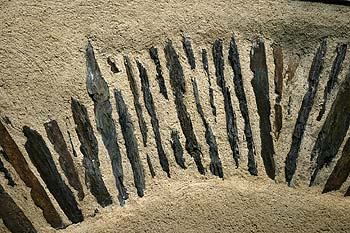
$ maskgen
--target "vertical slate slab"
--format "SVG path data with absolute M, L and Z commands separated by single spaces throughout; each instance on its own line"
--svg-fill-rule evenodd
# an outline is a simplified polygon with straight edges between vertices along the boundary
M 137 190 L 138 196 L 142 197 L 144 196 L 145 182 L 144 170 L 140 159 L 137 141 L 134 134 L 134 127 L 127 108 L 122 96 L 121 91 L 115 90 L 114 94 L 115 94 L 117 109 L 119 117 L 119 121 L 122 131 L 123 136 L 124 138 L 127 156 L 130 162 L 133 171 L 134 181 L 135 186 Z
M 21 233 L 33 233 L 37 232 L 36 230 L 30 221 L 25 215 L 8 193 L 4 190 L 4 189 L 0 184 L 0 218 L 3 222 L 6 227 L 12 232 Z
M 342 69 L 342 65 L 346 55 L 347 45 L 348 44 L 339 44 L 337 47 L 337 54 L 333 62 L 333 63 L 329 77 L 327 84 L 324 90 L 323 101 L 317 120 L 320 121 L 324 115 L 327 102 L 328 98 L 328 95 L 330 95 L 332 90 L 335 86 L 338 81 L 338 76 Z
M 224 77 L 224 67 L 223 48 L 221 40 L 216 40 L 213 45 L 212 51 L 215 68 L 215 72 L 217 80 L 217 84 L 221 90 L 224 98 L 224 103 L 226 122 L 226 130 L 232 153 L 233 158 L 235 163 L 237 169 L 239 165 L 239 157 L 238 138 L 238 134 L 236 122 L 236 116 L 232 106 L 231 94 L 226 84 Z
M 147 162 L 150 172 L 150 173 L 153 179 L 156 175 L 153 167 L 150 156 L 147 154 Z
M 86 84 L 88 93 L 94 103 L 94 110 L 97 130 L 101 134 L 103 142 L 108 152 L 111 162 L 114 178 L 115 176 L 116 187 L 118 191 L 118 199 L 121 206 L 125 205 L 125 201 L 128 197 L 127 191 L 123 183 L 123 171 L 121 155 L 120 150 L 118 143 L 117 134 L 114 121 L 112 118 L 112 107 L 109 98 L 110 98 L 109 89 L 107 84 L 102 75 L 99 67 L 95 57 L 92 45 L 89 42 L 86 51 L 86 65 L 87 69 Z
M 323 40 L 320 45 L 314 57 L 312 65 L 310 69 L 308 80 L 309 84 L 308 90 L 304 96 L 301 107 L 299 111 L 298 116 L 293 133 L 292 138 L 292 142 L 291 147 L 286 159 L 285 166 L 285 178 L 289 185 L 291 185 L 291 182 L 296 169 L 299 152 L 305 129 L 305 127 L 311 111 L 318 86 L 321 73 L 323 69 L 324 58 L 326 51 L 327 45 L 325 40 Z
M 153 130 L 155 137 L 156 145 L 160 163 L 163 170 L 164 171 L 166 172 L 168 177 L 170 177 L 170 173 L 168 160 L 163 147 L 161 137 L 159 126 L 159 123 L 157 118 L 156 111 L 152 95 L 150 90 L 149 83 L 148 75 L 146 70 L 143 66 L 138 60 L 137 62 L 137 66 L 139 71 L 141 82 L 144 102 L 147 110 L 151 118 L 151 122 Z
M 112 204 L 112 199 L 103 181 L 101 172 L 99 168 L 100 164 L 98 156 L 98 143 L 96 138 L 93 132 L 93 129 L 85 106 L 79 103 L 76 99 L 72 98 L 71 101 L 71 105 L 74 121 L 76 126 L 75 129 L 81 144 L 80 146 L 80 150 L 83 155 L 83 165 L 85 169 L 85 182 L 92 194 L 96 199 L 99 204 L 103 207 L 107 206 Z
M 346 142 L 342 152 L 342 155 L 337 162 L 337 163 L 327 181 L 325 185 L 322 193 L 326 193 L 331 191 L 338 190 L 346 180 L 348 177 L 350 173 L 350 137 Z
M 184 103 L 183 97 L 186 91 L 185 79 L 182 67 L 180 63 L 179 58 L 170 40 L 166 44 L 164 50 L 167 62 L 167 67 L 169 71 L 170 81 L 173 92 L 178 117 L 184 135 L 186 139 L 186 145 L 185 147 L 187 151 L 195 161 L 198 170 L 200 174 L 205 175 L 205 170 L 202 163 L 201 158 L 202 153 L 201 152 L 200 146 L 194 133 L 192 122 L 190 116 Z
M 84 193 L 82 185 L 80 181 L 78 173 L 74 165 L 73 160 L 63 136 L 58 124 L 56 120 L 51 120 L 48 122 L 44 123 L 44 125 L 48 138 L 53 145 L 55 150 L 59 156 L 59 163 L 69 183 L 78 193 L 78 197 L 80 201 L 84 199 Z
M 350 66 L 349 70 L 345 79 L 340 86 L 337 96 L 333 103 L 329 113 L 319 134 L 311 154 L 311 160 L 314 160 L 317 156 L 316 165 L 313 169 L 312 178 L 311 176 L 310 186 L 314 184 L 315 179 L 319 171 L 325 166 L 329 165 L 335 157 L 344 139 L 349 128 L 350 120 Z
M 202 56 L 203 68 L 205 71 L 205 72 L 207 75 L 209 86 L 209 99 L 212 111 L 212 113 L 214 116 L 216 122 L 216 116 L 217 116 L 215 103 L 214 100 L 214 92 L 212 86 L 211 79 L 209 71 L 208 60 L 207 52 L 206 49 L 202 49 Z
M 173 151 L 176 163 L 181 167 L 181 168 L 186 169 L 184 156 L 183 153 L 183 149 L 180 141 L 178 132 L 176 129 L 172 129 L 171 134 L 171 144 Z
M 63 223 L 61 218 L 56 210 L 53 205 L 47 194 L 36 177 L 30 169 L 22 153 L 19 149 L 17 145 L 1 121 L 0 122 L 0 144 L 7 156 L 9 162 L 13 167 L 16 171 L 27 187 L 31 189 L 30 193 L 35 205 L 39 207 L 43 212 L 44 217 L 49 224 L 53 227 L 57 229 L 63 227 Z
M 166 87 L 163 75 L 162 68 L 160 62 L 158 53 L 158 49 L 154 47 L 149 48 L 149 52 L 150 56 L 154 63 L 156 67 L 156 73 L 157 71 L 156 78 L 160 91 L 160 92 L 164 97 L 164 98 L 168 100 L 167 88 Z
M 194 70 L 196 68 L 195 59 L 191 43 L 190 38 L 183 36 L 182 41 L 183 47 L 187 57 L 188 61 L 189 64 L 191 69 Z
M 248 152 L 248 171 L 252 175 L 258 176 L 258 172 L 256 163 L 255 158 L 256 155 L 254 142 L 251 128 L 248 108 L 247 104 L 248 105 L 244 88 L 242 75 L 241 70 L 240 60 L 238 51 L 234 36 L 232 36 L 231 39 L 228 59 L 232 68 L 234 73 L 233 78 L 233 82 L 235 86 L 235 92 L 238 99 L 241 112 L 245 123 L 244 130 L 245 135 L 247 144 Z
M 129 83 L 131 91 L 132 91 L 134 102 L 134 106 L 137 114 L 138 120 L 139 125 L 142 136 L 144 148 L 145 147 L 147 146 L 147 133 L 148 131 L 146 123 L 143 116 L 141 105 L 139 101 L 139 94 L 137 85 L 134 74 L 132 65 L 130 60 L 128 56 L 124 56 L 124 63 L 126 70 Z
M 255 96 L 259 118 L 261 145 L 261 154 L 267 175 L 272 179 L 275 179 L 275 164 L 273 156 L 274 156 L 274 149 L 273 140 L 271 134 L 270 109 L 269 90 L 268 71 L 266 61 L 266 55 L 264 42 L 260 39 L 253 41 L 253 42 L 250 54 L 250 65 L 251 71 L 255 74 L 251 82 Z
M 37 169 L 42 179 L 51 193 L 54 197 L 61 208 L 71 222 L 74 223 L 82 222 L 84 219 L 81 211 L 78 207 L 78 205 L 72 192 L 64 182 L 57 169 L 51 154 L 45 142 L 41 136 L 38 132 L 26 126 L 23 127 L 23 132 L 27 139 L 25 144 L 25 148 L 32 162 Z
M 213 175 L 218 176 L 223 179 L 223 170 L 221 161 L 219 157 L 218 148 L 215 137 L 210 126 L 205 117 L 200 101 L 197 84 L 195 78 L 192 82 L 193 90 L 196 104 L 197 110 L 202 120 L 202 122 L 205 128 L 205 135 L 206 141 L 209 147 L 209 152 L 211 161 L 210 164 L 210 170 Z
M 7 184 L 10 186 L 14 187 L 16 184 L 13 179 L 7 168 L 5 166 L 1 159 L 1 156 L 0 158 L 0 172 L 3 173 L 4 177 L 7 181 Z
M 281 101 L 282 101 L 283 87 L 283 53 L 282 48 L 276 45 L 273 45 L 273 53 L 275 68 L 274 74 L 275 94 L 276 96 L 274 108 L 275 112 L 274 125 L 274 130 L 275 136 L 278 140 L 280 132 L 282 128 L 282 118 L 283 120 Z

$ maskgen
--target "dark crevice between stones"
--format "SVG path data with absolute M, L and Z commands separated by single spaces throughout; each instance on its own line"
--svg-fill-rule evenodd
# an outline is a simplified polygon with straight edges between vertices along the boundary
M 228 58 L 234 73 L 233 77 L 233 81 L 235 88 L 235 92 L 238 99 L 241 112 L 245 123 L 244 130 L 245 135 L 247 144 L 248 152 L 248 170 L 251 175 L 257 176 L 258 172 L 256 163 L 255 158 L 256 154 L 252 131 L 251 128 L 247 101 L 243 83 L 243 79 L 242 75 L 239 55 L 236 43 L 234 37 L 232 36 L 230 44 L 229 54 Z
M 112 199 L 104 183 L 100 169 L 100 164 L 98 156 L 98 143 L 93 131 L 93 129 L 85 106 L 79 103 L 76 99 L 72 98 L 71 102 L 71 106 L 74 120 L 75 124 L 75 129 L 79 139 L 80 143 L 80 150 L 83 155 L 83 165 L 85 169 L 85 182 L 90 191 L 97 201 L 103 208 L 111 204 L 112 204 Z
M 23 127 L 23 132 L 27 139 L 25 144 L 25 148 L 32 162 L 37 169 L 43 181 L 45 182 L 46 186 L 56 200 L 59 205 L 70 221 L 74 223 L 82 222 L 84 219 L 83 215 L 81 211 L 78 207 L 78 205 L 72 192 L 69 188 L 64 182 L 57 169 L 53 159 L 51 153 L 41 135 L 36 131 L 26 126 Z
M 257 109 L 259 116 L 260 133 L 261 143 L 261 157 L 262 157 L 266 172 L 269 178 L 275 179 L 275 172 L 274 149 L 273 141 L 271 133 L 270 110 L 269 89 L 268 70 L 266 62 L 266 56 L 265 47 L 264 43 L 262 39 L 257 39 L 253 41 L 253 42 L 250 54 L 250 68 L 254 75 L 253 79 L 251 81 L 256 100 Z
M 223 49 L 222 40 L 216 40 L 213 45 L 212 51 L 213 55 L 213 58 L 215 66 L 215 72 L 217 80 L 217 84 L 220 88 L 222 92 L 224 99 L 224 105 L 226 121 L 226 130 L 232 153 L 233 158 L 235 163 L 237 169 L 239 165 L 239 157 L 238 138 L 238 134 L 236 122 L 236 118 L 235 113 L 232 106 L 231 94 L 226 84 L 224 77 L 224 66 Z
M 191 69 L 194 70 L 196 68 L 195 59 L 192 47 L 190 38 L 187 37 L 183 35 L 182 41 L 183 47 L 187 57 L 188 61 L 189 64 Z
M 133 68 L 130 60 L 129 57 L 125 55 L 124 58 L 124 63 L 126 70 L 129 83 L 133 96 L 135 110 L 138 118 L 138 121 L 143 141 L 144 148 L 145 147 L 147 146 L 147 135 L 148 131 L 146 123 L 143 116 L 141 105 L 139 101 L 139 93 L 133 70 Z
M 19 176 L 23 181 L 27 187 L 31 189 L 30 193 L 35 205 L 39 207 L 43 212 L 44 217 L 49 224 L 56 229 L 64 227 L 62 220 L 57 211 L 54 207 L 50 199 L 42 186 L 36 177 L 30 169 L 28 164 L 25 159 L 22 153 L 19 149 L 17 145 L 1 121 L 0 122 L 0 144 L 6 154 L 8 158 L 8 161 L 13 167 Z
M 162 144 L 161 136 L 155 107 L 151 91 L 150 89 L 148 75 L 146 70 L 142 64 L 138 61 L 136 61 L 140 76 L 142 88 L 144 103 L 148 113 L 149 114 L 151 118 L 151 122 L 155 138 L 157 151 L 158 153 L 159 159 L 162 169 L 166 172 L 168 177 L 170 177 L 169 163 Z
M 150 172 L 152 178 L 154 178 L 156 176 L 152 163 L 150 156 L 147 154 L 147 162 Z
M 206 49 L 202 49 L 202 56 L 203 68 L 205 71 L 205 72 L 207 75 L 209 86 L 209 98 L 210 104 L 212 111 L 213 116 L 215 117 L 215 122 L 216 120 L 217 113 L 215 104 L 214 99 L 214 91 L 212 86 L 210 74 L 209 72 L 208 57 Z
M 172 129 L 171 134 L 171 144 L 173 151 L 176 163 L 181 167 L 181 168 L 186 169 L 184 156 L 183 153 L 183 149 L 180 141 L 178 132 L 176 129 Z
M 87 69 L 86 84 L 88 93 L 94 103 L 94 110 L 97 130 L 101 134 L 103 142 L 108 152 L 111 162 L 114 178 L 115 176 L 116 187 L 118 191 L 118 199 L 121 206 L 125 205 L 125 200 L 128 199 L 127 191 L 123 183 L 123 171 L 121 155 L 120 148 L 119 148 L 115 123 L 112 117 L 112 107 L 110 101 L 110 97 L 108 85 L 102 76 L 101 72 L 95 57 L 93 49 L 89 42 L 86 51 L 86 65 Z
M 342 152 L 342 155 L 337 162 L 336 166 L 334 168 L 325 185 L 322 193 L 326 193 L 331 191 L 338 190 L 346 180 L 348 177 L 350 173 L 350 137 L 346 142 Z
M 273 50 L 273 54 L 275 69 L 274 73 L 274 77 L 275 93 L 276 97 L 274 107 L 275 112 L 274 123 L 274 130 L 275 136 L 278 140 L 281 131 L 283 122 L 282 121 L 283 117 L 282 112 L 282 108 L 281 104 L 283 91 L 283 68 L 284 64 L 283 57 L 283 52 L 281 47 L 275 44 L 272 46 Z
M 290 150 L 286 158 L 285 165 L 285 178 L 289 185 L 291 185 L 291 182 L 296 169 L 299 152 L 301 144 L 305 130 L 305 127 L 311 111 L 318 86 L 321 73 L 323 69 L 324 59 L 326 51 L 327 45 L 326 40 L 323 40 L 320 45 L 314 57 L 310 70 L 308 80 L 309 86 L 307 91 L 303 98 L 301 106 L 292 136 L 292 141 L 291 145 Z M 330 144 L 326 145 L 329 146 Z
M 156 80 L 157 80 L 160 92 L 164 97 L 164 98 L 168 100 L 167 87 L 166 89 L 165 81 L 163 75 L 162 69 L 158 53 L 158 49 L 154 47 L 149 48 L 149 52 L 150 56 L 154 63 L 156 67 Z
M 194 132 L 192 122 L 190 116 L 184 103 L 184 95 L 186 91 L 185 79 L 182 67 L 180 63 L 178 55 L 175 50 L 170 40 L 166 44 L 164 50 L 167 62 L 167 67 L 169 71 L 170 82 L 173 92 L 177 114 L 178 118 L 180 122 L 181 128 L 186 139 L 186 144 L 185 148 L 194 160 L 198 170 L 200 174 L 205 175 L 205 170 L 202 163 L 201 157 L 202 153 L 198 142 Z
M 346 55 L 347 45 L 348 44 L 339 44 L 337 47 L 337 54 L 333 62 L 331 70 L 327 84 L 324 90 L 323 100 L 319 114 L 316 121 L 320 121 L 325 113 L 328 97 L 331 93 L 338 81 L 338 76 L 342 69 L 342 65 Z
M 10 186 L 14 187 L 16 184 L 13 179 L 10 173 L 6 167 L 5 166 L 0 156 L 0 172 L 3 173 L 4 177 L 7 181 L 7 184 Z M 4 152 L 0 151 L 0 155 L 3 155 Z M 7 157 L 6 155 L 5 157 Z
M 119 73 L 120 71 L 116 65 L 116 64 L 115 60 L 111 57 L 108 57 L 107 60 L 108 65 L 110 66 L 112 74 L 113 73 Z
M 144 170 L 140 159 L 138 145 L 137 141 L 134 134 L 134 127 L 129 113 L 126 105 L 123 99 L 121 91 L 115 90 L 114 95 L 115 93 L 115 98 L 119 117 L 119 121 L 122 131 L 122 132 L 124 138 L 127 156 L 130 162 L 132 168 L 134 179 L 134 183 L 137 190 L 138 196 L 142 197 L 144 196 L 145 182 Z
M 78 197 L 81 202 L 84 198 L 84 193 L 82 185 L 80 181 L 78 173 L 74 165 L 73 160 L 63 136 L 58 124 L 56 120 L 51 120 L 44 124 L 45 129 L 49 140 L 54 145 L 54 149 L 59 156 L 59 163 L 69 183 L 78 193 Z
M 221 161 L 219 157 L 218 148 L 217 144 L 216 139 L 209 124 L 206 119 L 201 105 L 196 81 L 195 78 L 192 82 L 192 83 L 194 94 L 197 110 L 202 120 L 203 124 L 205 128 L 205 135 L 206 141 L 209 147 L 209 153 L 211 162 L 210 163 L 210 170 L 212 174 L 221 178 L 223 178 L 223 170 Z
M 70 118 L 66 117 L 66 123 L 67 133 L 69 140 L 72 151 L 74 157 L 77 157 L 77 153 L 74 146 L 71 134 L 69 130 L 67 129 L 69 129 L 68 124 L 69 119 Z
M 329 165 L 335 157 L 344 139 L 349 128 L 350 120 L 350 66 L 347 75 L 345 79 L 341 84 L 336 98 L 333 103 L 329 113 L 318 136 L 311 155 L 311 160 L 314 160 L 317 155 L 316 165 L 313 169 L 313 172 L 311 177 L 310 186 L 314 184 L 315 179 L 319 171 L 325 166 Z
M 37 232 L 30 220 L 29 220 L 21 209 L 15 202 L 12 198 L 4 189 L 0 183 L 0 217 L 7 228 L 9 230 L 12 232 L 21 233 L 33 233 Z

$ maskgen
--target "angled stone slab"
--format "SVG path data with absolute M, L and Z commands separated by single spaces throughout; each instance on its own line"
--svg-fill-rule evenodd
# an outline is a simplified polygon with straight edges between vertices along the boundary
M 149 52 L 150 56 L 154 63 L 156 67 L 156 80 L 158 83 L 159 88 L 160 92 L 164 97 L 164 98 L 168 100 L 168 95 L 162 70 L 162 66 L 161 66 L 159 57 L 158 53 L 158 49 L 154 47 L 149 48 Z
M 188 61 L 189 64 L 191 69 L 194 70 L 196 68 L 195 59 L 192 47 L 191 41 L 189 37 L 183 35 L 182 41 L 183 47 L 187 57 Z
M 176 163 L 181 167 L 181 168 L 186 169 L 184 156 L 183 153 L 183 149 L 179 138 L 179 134 L 177 130 L 176 129 L 172 129 L 171 134 L 171 147 L 172 147 Z
M 215 117 L 215 122 L 216 120 L 217 113 L 214 99 L 214 91 L 212 86 L 211 79 L 209 71 L 208 61 L 208 57 L 206 49 L 202 49 L 202 58 L 203 68 L 205 71 L 205 72 L 207 75 L 209 86 L 209 98 L 210 104 L 212 111 L 213 116 Z

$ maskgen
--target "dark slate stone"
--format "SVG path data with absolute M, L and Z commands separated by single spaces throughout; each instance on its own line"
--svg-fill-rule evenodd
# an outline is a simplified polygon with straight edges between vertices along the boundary
M 212 111 L 212 113 L 214 116 L 216 122 L 216 116 L 217 116 L 215 103 L 214 100 L 214 93 L 211 81 L 210 72 L 209 74 L 208 58 L 206 49 L 202 49 L 202 55 L 203 69 L 204 69 L 206 74 L 207 74 L 209 86 L 209 99 Z
M 196 104 L 197 110 L 202 120 L 202 122 L 205 128 L 205 135 L 206 141 L 209 147 L 209 153 L 211 162 L 210 163 L 210 171 L 211 171 L 213 175 L 218 176 L 223 179 L 223 170 L 221 161 L 219 156 L 218 149 L 215 136 L 213 133 L 209 123 L 206 119 L 201 105 L 196 81 L 195 78 L 192 82 L 193 90 Z
M 139 61 L 137 61 L 137 66 L 139 71 L 141 82 L 144 102 L 147 110 L 151 118 L 151 122 L 153 130 L 155 137 L 156 145 L 160 163 L 163 170 L 164 171 L 166 172 L 168 177 L 170 177 L 170 173 L 168 160 L 163 147 L 161 137 L 159 126 L 159 123 L 157 118 L 156 111 L 151 91 L 149 85 L 149 81 L 147 71 Z
M 20 208 L 11 197 L 4 189 L 0 184 L 0 218 L 8 229 L 10 231 L 14 233 L 33 233 L 37 232 L 30 220 L 28 219 Z
M 76 151 L 73 143 L 71 134 L 69 130 L 68 131 L 69 126 L 68 128 L 68 122 L 67 124 L 68 118 L 66 122 L 67 133 L 69 140 L 69 141 L 72 151 L 74 157 L 77 157 L 77 153 Z
M 93 131 L 93 129 L 85 106 L 79 103 L 76 99 L 72 98 L 71 101 L 71 106 L 74 120 L 75 124 L 75 129 L 81 144 L 80 146 L 80 150 L 84 157 L 83 160 L 83 165 L 85 169 L 85 182 L 93 196 L 96 198 L 98 203 L 103 207 L 107 206 L 112 204 L 112 199 L 103 181 L 101 172 L 99 168 L 100 164 L 98 156 L 98 143 Z
M 148 131 L 146 123 L 143 116 L 141 105 L 139 101 L 139 93 L 136 80 L 135 81 L 135 76 L 134 74 L 132 65 L 130 60 L 128 56 L 124 56 L 124 63 L 126 70 L 129 83 L 131 91 L 132 91 L 134 102 L 134 106 L 137 114 L 138 120 L 139 125 L 142 136 L 144 148 L 145 147 L 147 146 L 147 133 Z
M 248 151 L 248 170 L 251 175 L 257 176 L 258 172 L 256 163 L 255 158 L 256 155 L 254 142 L 251 128 L 248 108 L 247 104 L 248 105 L 244 88 L 242 75 L 241 70 L 240 60 L 238 51 L 234 36 L 232 36 L 230 44 L 229 54 L 228 59 L 234 73 L 233 77 L 233 81 L 235 88 L 235 93 L 238 99 L 241 113 L 243 117 L 245 125 L 244 127 L 244 131 L 246 139 Z
M 159 86 L 160 92 L 164 97 L 164 98 L 168 100 L 167 88 L 166 87 L 163 75 L 162 68 L 160 62 L 158 53 L 158 49 L 154 47 L 151 47 L 149 50 L 150 56 L 154 63 L 156 67 L 156 72 L 157 72 L 156 76 L 156 80 L 157 80 Z
M 342 65 L 346 55 L 347 45 L 348 44 L 339 44 L 337 47 L 337 54 L 333 62 L 333 63 L 329 77 L 327 84 L 324 90 L 323 101 L 317 120 L 320 121 L 322 118 L 325 112 L 328 97 L 331 93 L 338 81 L 338 76 L 342 69 Z
M 217 84 L 222 92 L 224 99 L 224 103 L 226 122 L 226 129 L 228 138 L 232 152 L 232 155 L 235 163 L 237 169 L 239 165 L 239 157 L 238 138 L 238 134 L 236 122 L 236 116 L 234 110 L 232 106 L 231 94 L 226 84 L 224 77 L 224 66 L 223 49 L 222 40 L 216 40 L 213 45 L 212 51 L 215 68 L 215 72 L 217 80 Z
M 273 53 L 275 68 L 274 74 L 275 94 L 276 96 L 274 108 L 275 112 L 274 123 L 274 130 L 275 136 L 278 140 L 280 132 L 282 128 L 282 118 L 283 120 L 281 101 L 282 101 L 283 87 L 283 52 L 281 47 L 277 45 L 273 45 Z
M 116 65 L 116 64 L 113 58 L 112 57 L 108 57 L 107 60 L 108 65 L 110 66 L 112 74 L 113 73 L 119 73 L 120 71 Z
M 43 212 L 44 217 L 49 224 L 53 227 L 57 229 L 63 227 L 63 223 L 61 218 L 56 210 L 47 194 L 36 177 L 30 169 L 27 162 L 22 153 L 19 149 L 17 145 L 1 121 L 0 122 L 0 144 L 6 154 L 8 158 L 8 161 L 13 167 L 19 176 L 23 181 L 27 187 L 31 189 L 30 193 L 35 205 L 39 207 Z
M 178 132 L 176 129 L 172 129 L 171 134 L 171 140 L 172 138 L 171 145 L 173 150 L 176 163 L 181 167 L 181 168 L 186 169 L 184 156 L 183 154 L 183 150 L 179 137 Z
M 182 42 L 184 50 L 186 54 L 188 61 L 189 64 L 192 70 L 194 70 L 196 68 L 195 59 L 192 47 L 190 38 L 183 36 Z
M 109 89 L 107 84 L 102 75 L 94 54 L 93 48 L 89 42 L 86 51 L 86 65 L 87 69 L 86 84 L 88 93 L 94 103 L 94 110 L 97 130 L 101 134 L 103 142 L 108 152 L 111 162 L 114 178 L 115 176 L 116 187 L 118 191 L 118 199 L 121 206 L 125 205 L 125 200 L 128 199 L 127 191 L 123 183 L 123 171 L 121 155 L 120 150 L 118 143 L 117 134 L 115 125 L 114 121 L 112 117 L 112 107 L 110 101 Z
M 153 179 L 156 175 L 153 167 L 150 156 L 147 154 L 147 162 L 150 172 L 150 173 Z
M 202 163 L 201 158 L 202 153 L 201 152 L 200 146 L 194 133 L 191 119 L 186 107 L 183 97 L 186 92 L 186 88 L 185 79 L 182 67 L 180 63 L 178 55 L 175 50 L 170 40 L 166 44 L 164 50 L 167 62 L 167 67 L 169 71 L 170 82 L 173 92 L 178 118 L 180 122 L 181 128 L 186 139 L 186 145 L 185 147 L 187 151 L 195 161 L 198 170 L 200 174 L 205 175 L 205 170 Z
M 328 179 L 324 187 L 323 192 L 324 193 L 330 192 L 331 191 L 338 190 L 346 180 L 348 177 L 350 173 L 350 138 L 349 138 L 346 143 L 343 149 L 342 154 Z
M 329 113 L 325 121 L 321 130 L 318 135 L 317 139 L 311 154 L 311 160 L 314 160 L 316 157 L 316 165 L 313 169 L 312 178 L 311 176 L 310 186 L 313 185 L 317 175 L 319 171 L 325 166 L 329 165 L 333 160 L 338 152 L 341 145 L 344 139 L 349 128 L 350 120 L 350 66 L 348 73 L 345 79 L 340 86 L 337 96 L 333 103 Z
M 308 90 L 304 96 L 301 107 L 299 111 L 297 119 L 292 137 L 292 142 L 290 150 L 287 156 L 285 164 L 285 178 L 289 185 L 291 185 L 291 182 L 296 169 L 299 152 L 305 129 L 306 124 L 308 119 L 314 102 L 314 98 L 316 94 L 321 73 L 323 69 L 324 58 L 326 51 L 327 44 L 325 40 L 323 40 L 320 45 L 314 57 L 312 65 L 310 69 L 308 80 L 309 84 Z
M 44 124 L 45 129 L 49 140 L 54 145 L 54 149 L 59 156 L 59 163 L 69 183 L 78 193 L 78 197 L 80 201 L 84 199 L 84 193 L 82 185 L 80 181 L 78 173 L 74 165 L 73 160 L 63 136 L 58 124 L 56 120 L 51 120 Z
M 1 159 L 1 156 L 0 159 L 0 172 L 3 173 L 4 177 L 7 181 L 7 184 L 10 186 L 14 187 L 16 184 L 13 179 L 10 173 L 6 167 L 5 166 Z
M 140 197 L 144 197 L 145 181 L 144 170 L 140 159 L 138 145 L 137 141 L 134 134 L 134 127 L 131 119 L 126 105 L 123 99 L 121 91 L 115 90 L 114 94 L 115 94 L 117 109 L 119 117 L 119 121 L 122 131 L 123 136 L 124 138 L 127 156 L 130 162 L 132 169 L 134 178 L 134 182 L 137 192 Z
M 61 208 L 71 222 L 74 223 L 82 222 L 84 219 L 81 211 L 78 207 L 78 205 L 72 192 L 69 188 L 64 182 L 57 169 L 53 159 L 51 153 L 41 135 L 36 131 L 26 126 L 23 127 L 23 132 L 27 139 L 25 144 L 25 148 L 32 162 L 37 169 L 42 179 L 45 183 L 48 189 L 54 197 Z

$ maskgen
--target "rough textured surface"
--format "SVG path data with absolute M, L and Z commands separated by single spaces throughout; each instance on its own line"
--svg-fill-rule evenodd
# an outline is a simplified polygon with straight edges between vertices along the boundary
M 80 181 L 78 173 L 76 169 L 71 155 L 68 150 L 67 145 L 64 139 L 61 131 L 56 120 L 51 120 L 51 121 L 44 123 L 44 125 L 48 138 L 53 145 L 55 150 L 59 156 L 59 162 L 62 169 L 69 183 L 74 189 L 78 191 L 78 196 L 80 201 L 84 199 L 84 193 L 82 185 Z
M 78 207 L 78 205 L 72 192 L 69 188 L 64 182 L 57 169 L 53 159 L 51 153 L 41 135 L 36 131 L 26 126 L 23 127 L 23 132 L 27 139 L 27 141 L 25 144 L 25 148 L 31 160 L 37 169 L 46 186 L 58 203 L 61 208 L 68 218 L 68 219 L 74 223 L 82 222 L 84 218 L 81 211 Z
M 283 120 L 283 112 L 281 104 L 283 92 L 283 72 L 284 68 L 283 53 L 282 48 L 277 45 L 273 45 L 273 53 L 275 69 L 274 74 L 274 78 L 275 92 L 274 90 L 276 97 L 274 107 L 275 114 L 274 121 L 274 130 L 275 136 L 278 140 L 280 132 L 282 128 Z
M 158 53 L 158 49 L 154 47 L 151 47 L 149 50 L 150 56 L 154 63 L 156 67 L 156 79 L 158 83 L 160 93 L 164 96 L 164 98 L 168 100 L 167 88 L 166 87 L 162 70 L 162 66 L 161 66 Z
M 171 142 L 171 146 L 173 150 L 173 152 L 175 159 L 176 162 L 181 168 L 186 169 L 185 161 L 183 153 L 183 149 L 181 143 L 179 139 L 179 134 L 177 130 L 176 129 L 172 129 L 171 133 L 171 137 L 172 141 Z
M 88 187 L 97 200 L 98 203 L 103 207 L 107 206 L 112 204 L 112 199 L 104 183 L 100 169 L 100 164 L 98 154 L 98 143 L 96 138 L 93 132 L 92 126 L 85 106 L 79 103 L 76 99 L 72 98 L 71 102 L 71 106 L 74 120 L 76 127 L 75 127 L 80 143 L 80 150 L 83 155 L 83 165 L 85 169 L 85 182 Z
M 182 41 L 183 47 L 185 51 L 188 61 L 189 64 L 191 69 L 194 70 L 196 68 L 195 59 L 194 55 L 190 38 L 184 35 Z
M 266 173 L 271 179 L 275 179 L 275 167 L 274 154 L 275 154 L 272 136 L 271 135 L 271 125 L 270 118 L 271 112 L 270 110 L 269 89 L 268 70 L 266 62 L 266 54 L 264 41 L 260 39 L 256 39 L 252 45 L 250 56 L 250 67 L 254 75 L 254 76 L 251 82 L 255 94 L 257 109 L 259 116 L 260 135 L 261 141 L 261 155 L 263 159 L 264 164 Z
M 128 197 L 127 191 L 123 183 L 123 171 L 121 155 L 117 137 L 117 134 L 114 121 L 112 117 L 112 107 L 109 98 L 110 98 L 108 85 L 104 79 L 102 75 L 94 54 L 93 47 L 89 41 L 86 51 L 86 66 L 87 70 L 86 83 L 88 93 L 94 103 L 94 110 L 97 130 L 101 134 L 104 144 L 107 149 L 110 158 L 117 189 L 118 189 L 118 198 L 120 205 L 124 206 L 125 201 Z
M 133 173 L 134 179 L 134 184 L 137 190 L 138 196 L 142 197 L 144 196 L 145 182 L 145 178 L 144 171 L 141 160 L 140 160 L 138 144 L 135 137 L 134 132 L 134 127 L 132 122 L 130 118 L 127 107 L 123 99 L 121 92 L 115 89 L 115 96 L 117 109 L 119 117 L 119 121 L 122 131 L 123 136 L 124 138 L 127 156 L 131 165 Z
M 308 80 L 309 85 L 306 93 L 305 94 L 299 111 L 297 120 L 294 129 L 292 137 L 292 143 L 288 154 L 286 160 L 285 172 L 286 180 L 290 186 L 294 174 L 296 169 L 301 143 L 304 135 L 306 123 L 307 123 L 313 104 L 320 78 L 324 63 L 324 58 L 326 51 L 327 45 L 325 40 L 323 40 L 320 45 L 314 57 L 310 70 Z M 329 144 L 325 145 L 328 147 Z
M 212 111 L 212 113 L 215 117 L 215 121 L 216 119 L 217 112 L 214 99 L 214 92 L 211 81 L 211 77 L 209 71 L 208 58 L 207 51 L 206 49 L 202 49 L 202 55 L 203 69 L 204 69 L 208 79 L 209 87 L 209 98 L 210 104 Z

